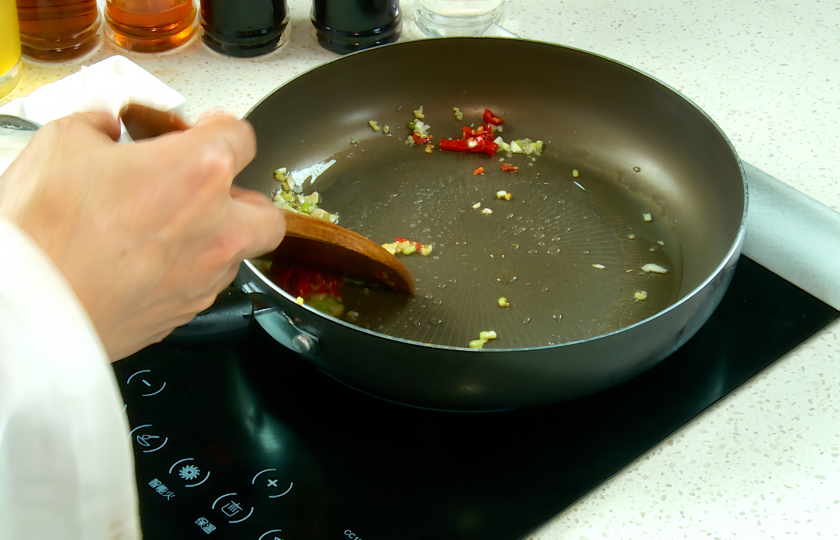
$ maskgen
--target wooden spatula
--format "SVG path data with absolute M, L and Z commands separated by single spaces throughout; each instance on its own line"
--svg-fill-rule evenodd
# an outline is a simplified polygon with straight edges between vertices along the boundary
M 416 293 L 414 279 L 402 263 L 377 243 L 361 235 L 331 223 L 304 215 L 285 211 L 287 230 L 285 239 L 271 257 L 293 264 L 338 274 L 369 283 L 385 283 L 412 296 Z M 120 117 L 130 136 L 135 140 L 146 139 L 175 131 L 182 131 L 189 128 L 188 124 L 176 114 L 161 111 L 138 104 L 128 104 L 120 110 Z

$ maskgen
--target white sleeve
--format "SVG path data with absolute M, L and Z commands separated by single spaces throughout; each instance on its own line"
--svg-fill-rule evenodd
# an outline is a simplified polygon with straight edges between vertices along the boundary
M 19 228 L 0 219 L 0 540 L 58 539 L 67 540 L 137 540 L 140 535 L 132 450 L 122 401 L 105 352 L 88 315 L 63 275 L 35 242 Z

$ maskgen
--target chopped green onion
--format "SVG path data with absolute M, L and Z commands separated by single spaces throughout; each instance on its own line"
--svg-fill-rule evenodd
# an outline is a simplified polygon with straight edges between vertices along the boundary
M 415 121 L 410 121 L 407 125 L 408 129 L 410 130 L 414 130 L 416 125 Z
M 410 255 L 416 252 L 416 248 L 413 244 L 406 247 L 402 250 L 403 255 Z

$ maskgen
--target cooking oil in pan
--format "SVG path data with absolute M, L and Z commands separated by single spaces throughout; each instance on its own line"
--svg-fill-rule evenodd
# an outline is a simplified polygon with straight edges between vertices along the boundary
M 430 256 L 398 255 L 415 278 L 417 297 L 408 300 L 385 289 L 348 283 L 340 291 L 347 311 L 359 315 L 352 323 L 389 335 L 425 343 L 465 347 L 484 330 L 494 330 L 499 338 L 488 343 L 485 348 L 511 348 L 543 346 L 591 338 L 636 323 L 666 308 L 678 299 L 682 272 L 681 245 L 666 214 L 651 198 L 633 192 L 606 173 L 561 159 L 549 149 L 534 161 L 523 155 L 489 157 L 483 154 L 466 155 L 407 147 L 390 137 L 362 143 L 368 150 L 352 159 L 336 154 L 337 163 L 316 185 L 324 200 L 324 207 L 341 215 L 339 224 L 384 244 L 400 237 L 435 246 Z M 501 171 L 499 157 L 520 168 L 514 173 Z M 648 263 L 667 269 L 665 274 L 641 270 Z M 510 201 L 496 197 L 499 190 L 513 194 Z M 486 168 L 483 176 L 472 173 L 479 166 Z M 628 174 L 639 174 L 628 164 Z

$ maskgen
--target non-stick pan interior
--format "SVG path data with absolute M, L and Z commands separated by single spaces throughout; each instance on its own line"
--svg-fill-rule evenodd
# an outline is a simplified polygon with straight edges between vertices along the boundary
M 698 109 L 659 83 L 622 65 L 581 52 L 533 42 L 492 39 L 429 40 L 387 47 L 344 58 L 294 79 L 265 100 L 248 116 L 257 131 L 258 157 L 238 178 L 236 183 L 270 193 L 278 187 L 271 172 L 280 166 L 294 171 L 331 158 L 337 162 L 308 189 L 321 192 L 324 209 L 341 214 L 340 224 L 385 243 L 398 236 L 436 245 L 429 258 L 416 254 L 402 259 L 417 280 L 418 297 L 410 302 L 379 291 L 350 286 L 342 292 L 348 310 L 359 314 L 356 323 L 386 334 L 427 343 L 464 347 L 483 330 L 495 330 L 499 338 L 486 347 L 518 348 L 576 341 L 613 331 L 652 316 L 698 287 L 719 265 L 735 241 L 744 209 L 744 186 L 736 156 L 721 133 Z M 405 146 L 406 124 L 421 105 L 434 140 L 460 137 L 460 125 L 480 122 L 485 106 L 504 118 L 504 140 L 528 138 L 546 141 L 543 156 L 460 154 Z M 668 268 L 668 274 L 645 273 L 640 268 L 649 262 Z M 390 127 L 390 137 L 369 127 L 369 119 Z M 520 167 L 514 174 L 500 170 L 502 161 Z M 499 189 L 513 194 L 511 202 L 495 198 Z M 453 106 L 464 111 L 464 122 L 455 120 Z M 508 299 L 509 308 L 497 305 L 500 297 Z M 483 165 L 484 176 L 472 173 Z

